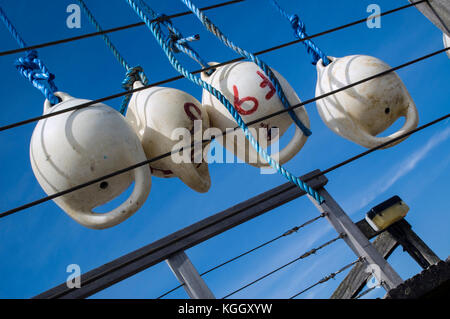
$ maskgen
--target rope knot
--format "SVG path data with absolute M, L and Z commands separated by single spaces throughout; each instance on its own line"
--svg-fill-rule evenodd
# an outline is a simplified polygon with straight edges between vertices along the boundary
M 28 53 L 25 57 L 21 57 L 16 60 L 15 63 L 16 68 L 27 78 L 31 81 L 40 80 L 53 81 L 55 77 L 52 73 L 51 74 L 39 59 L 38 60 L 37 51 L 33 50 L 28 52 Z
M 184 37 L 183 38 L 181 34 L 173 32 L 171 29 L 169 29 L 170 33 L 168 41 L 169 45 L 171 49 L 174 53 L 178 53 L 182 51 L 182 47 L 186 47 L 187 43 L 190 42 L 196 41 L 200 39 L 200 35 L 196 34 L 192 36 Z
M 26 56 L 18 58 L 15 62 L 15 66 L 18 71 L 26 78 L 38 89 L 42 92 L 45 96 L 53 105 L 59 103 L 59 99 L 53 93 L 57 91 L 56 86 L 53 81 L 55 78 L 54 74 L 50 73 L 46 67 L 40 59 L 39 59 L 36 50 L 28 51 Z
M 139 81 L 145 82 L 143 79 L 143 68 L 140 66 L 135 66 L 137 67 L 130 68 L 127 70 L 125 78 L 122 83 L 122 87 L 126 90 L 128 91 L 132 89 L 134 82 Z

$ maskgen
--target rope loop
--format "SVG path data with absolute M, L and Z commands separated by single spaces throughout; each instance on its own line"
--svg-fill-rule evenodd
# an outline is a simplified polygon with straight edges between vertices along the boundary
M 207 83 L 197 76 L 190 72 L 184 67 L 181 64 L 175 56 L 169 46 L 167 40 L 163 35 L 159 23 L 153 23 L 138 3 L 144 5 L 141 0 L 125 0 L 147 26 L 152 33 L 166 55 L 169 61 L 175 69 L 187 79 L 203 88 L 213 95 L 225 106 L 242 130 L 252 146 L 271 167 L 275 169 L 287 179 L 299 187 L 313 197 L 316 201 L 320 203 L 324 202 L 324 198 L 315 190 L 313 189 L 306 183 L 285 169 L 264 150 L 250 132 L 248 127 L 234 107 L 232 103 L 219 91 L 211 85 Z
M 26 56 L 18 58 L 14 63 L 17 70 L 27 79 L 31 82 L 34 87 L 41 91 L 48 100 L 54 105 L 60 102 L 60 99 L 53 94 L 58 90 L 54 82 L 55 77 L 54 74 L 50 73 L 48 69 L 38 57 L 37 51 L 33 50 L 28 52 Z
M 125 78 L 122 82 L 122 88 L 128 91 L 132 90 L 134 82 L 139 81 L 140 81 L 144 84 L 145 84 L 147 83 L 144 83 L 148 81 L 144 80 L 145 75 L 142 67 L 140 66 L 134 66 L 136 67 L 129 68 L 126 73 Z
M 289 110 L 288 113 L 293 121 L 302 131 L 305 136 L 310 136 L 312 133 L 310 129 L 303 124 L 294 111 L 290 110 L 291 106 L 278 79 L 267 64 L 263 61 L 251 53 L 243 49 L 236 45 L 214 24 L 211 21 L 206 15 L 189 0 L 181 0 L 197 17 L 208 31 L 215 35 L 223 44 L 242 56 L 258 65 L 263 71 L 275 88 L 277 94 L 284 108 Z
M 54 95 L 57 90 L 54 80 L 55 76 L 51 73 L 48 70 L 42 61 L 38 57 L 37 51 L 33 50 L 27 51 L 27 55 L 16 60 L 14 64 L 18 71 L 27 79 L 31 82 L 33 86 L 42 92 L 52 105 L 59 103 L 60 99 Z M 25 48 L 26 44 L 17 31 L 12 23 L 8 18 L 0 6 L 0 19 L 1 19 L 12 36 L 21 48 Z
M 163 14 L 157 14 L 147 6 L 146 11 L 151 13 L 154 18 L 152 22 L 151 20 L 150 23 L 156 30 L 156 24 L 162 35 L 163 33 L 160 27 L 161 23 L 167 29 L 169 34 L 165 36 L 165 40 L 169 47 L 173 53 L 179 53 L 181 52 L 187 55 L 192 59 L 196 61 L 202 68 L 207 68 L 208 66 L 207 62 L 202 59 L 199 54 L 190 47 L 189 42 L 197 41 L 201 37 L 197 34 L 187 37 L 183 37 L 182 33 L 172 24 L 171 20 L 167 18 L 167 15 Z M 145 6 L 147 5 L 144 2 L 141 3 Z
M 146 76 L 142 67 L 140 66 L 137 66 L 128 68 L 126 73 L 125 78 L 122 82 L 122 88 L 126 90 L 127 91 L 131 91 L 133 88 L 133 84 L 137 81 L 141 81 L 144 85 L 148 85 L 148 80 Z M 132 94 L 127 94 L 122 101 L 119 112 L 123 115 L 125 115 L 129 102 L 131 98 Z
M 306 31 L 306 27 L 304 23 L 297 14 L 290 15 L 274 0 L 270 0 L 274 7 L 279 11 L 281 15 L 288 19 L 294 31 L 294 35 L 298 38 L 303 40 L 304 39 L 308 39 L 302 42 L 306 46 L 307 52 L 311 57 L 311 64 L 316 65 L 321 58 L 325 66 L 331 62 L 325 54 L 321 51 L 319 47 L 316 46 L 314 42 L 309 39 Z

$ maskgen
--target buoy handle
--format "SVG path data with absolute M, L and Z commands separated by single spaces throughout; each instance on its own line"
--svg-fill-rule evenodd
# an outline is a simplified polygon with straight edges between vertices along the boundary
M 113 210 L 107 213 L 96 213 L 91 210 L 83 211 L 76 211 L 72 209 L 65 209 L 66 212 L 75 220 L 83 226 L 94 229 L 103 229 L 115 226 L 127 219 L 132 215 L 140 208 L 147 198 L 149 194 L 151 186 L 151 173 L 148 165 L 145 165 L 134 169 L 134 188 L 132 194 L 119 206 Z

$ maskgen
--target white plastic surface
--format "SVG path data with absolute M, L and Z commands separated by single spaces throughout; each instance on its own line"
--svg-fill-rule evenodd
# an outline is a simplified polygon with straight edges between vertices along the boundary
M 241 116 L 243 121 L 247 123 L 278 111 L 284 110 L 283 105 L 271 83 L 260 68 L 254 62 L 237 62 L 216 68 L 212 75 L 202 74 L 202 79 L 221 92 L 234 106 Z M 258 134 L 254 135 L 262 147 L 266 148 L 281 137 L 294 122 L 287 112 L 249 126 L 257 129 Z M 238 129 L 232 133 L 228 133 L 223 141 L 217 140 L 242 160 L 256 167 L 264 167 L 268 165 L 257 153 L 244 136 L 242 130 Z M 202 103 L 207 110 L 211 121 L 211 126 L 216 127 L 223 131 L 237 126 L 236 122 L 224 105 L 206 90 L 203 90 Z M 281 164 L 285 163 L 294 157 L 304 145 L 307 139 L 300 128 L 296 127 L 295 134 L 289 143 L 277 154 L 270 155 Z M 272 69 L 280 83 L 291 106 L 301 103 L 296 93 L 286 80 L 276 71 Z M 305 109 L 302 105 L 293 111 L 306 127 L 310 127 L 309 118 Z M 276 127 L 280 130 L 278 136 L 270 136 L 268 129 Z M 229 143 L 234 140 L 246 142 L 243 143 Z M 259 135 L 259 128 L 263 128 L 263 132 Z M 218 63 L 209 63 L 213 66 Z
M 370 80 L 316 101 L 318 111 L 325 124 L 334 132 L 343 137 L 367 148 L 372 148 L 388 141 L 416 128 L 419 120 L 416 107 L 409 93 L 401 80 L 395 72 L 391 72 L 385 75 Z M 359 55 L 354 55 L 341 58 L 330 57 L 332 62 L 326 67 L 322 65 L 322 59 L 317 63 L 318 79 L 316 89 L 316 97 L 346 86 L 387 70 L 391 68 L 387 64 L 374 57 Z M 406 117 L 403 127 L 396 132 L 386 137 L 376 137 L 387 129 L 400 117 Z M 404 139 L 401 139 L 385 147 L 394 146 Z
M 174 151 L 191 143 L 180 145 L 180 136 L 173 136 L 174 129 L 184 128 L 193 133 L 194 120 L 202 120 L 202 128 L 201 135 L 209 126 L 209 119 L 207 113 L 196 99 L 190 95 L 177 89 L 160 87 L 153 87 L 134 93 L 130 101 L 126 117 L 137 133 L 142 144 L 147 157 L 151 158 Z M 211 185 L 208 164 L 203 160 L 199 163 L 192 162 L 186 163 L 175 163 L 170 155 L 157 161 L 150 163 L 153 175 L 160 177 L 178 177 L 188 186 L 198 192 L 204 193 L 208 191 Z M 134 84 L 134 88 L 138 88 L 144 85 L 137 80 Z M 205 152 L 210 144 L 205 144 L 201 152 Z M 194 158 L 198 155 L 203 155 L 196 152 Z M 193 135 L 190 142 L 194 141 Z M 202 141 L 202 135 L 198 140 Z
M 49 196 L 147 160 L 139 140 L 133 129 L 119 112 L 103 104 L 96 104 L 89 107 L 60 114 L 39 121 L 34 130 L 30 145 L 30 158 L 33 171 L 40 185 Z M 138 210 L 144 203 L 150 191 L 151 185 L 151 175 L 149 166 L 145 165 L 138 168 L 56 198 L 54 200 L 67 214 L 79 223 L 89 228 L 100 229 L 114 226 L 125 220 Z M 88 100 L 74 98 L 63 92 L 54 93 L 62 101 L 53 107 L 47 99 L 44 104 L 44 114 L 48 114 L 88 102 Z M 134 180 L 135 185 L 131 195 L 118 207 L 107 213 L 94 213 L 93 209 L 110 201 L 125 191 Z

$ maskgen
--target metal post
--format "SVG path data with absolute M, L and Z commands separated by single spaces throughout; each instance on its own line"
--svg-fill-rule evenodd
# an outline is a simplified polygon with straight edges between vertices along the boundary
M 328 220 L 338 233 L 342 233 L 346 235 L 343 239 L 344 239 L 348 246 L 354 251 L 357 256 L 364 258 L 366 263 L 378 266 L 379 270 L 374 272 L 375 277 L 383 286 L 388 291 L 396 287 L 404 281 L 401 278 L 376 249 L 367 238 L 348 216 L 327 191 L 323 187 L 316 190 L 325 200 L 321 205 L 308 195 L 310 199 L 322 213 L 325 213 Z
M 173 255 L 169 258 L 166 261 L 172 271 L 180 283 L 183 284 L 183 287 L 188 294 L 190 298 L 195 299 L 215 299 L 215 297 L 209 288 L 199 274 L 184 251 L 182 251 Z

